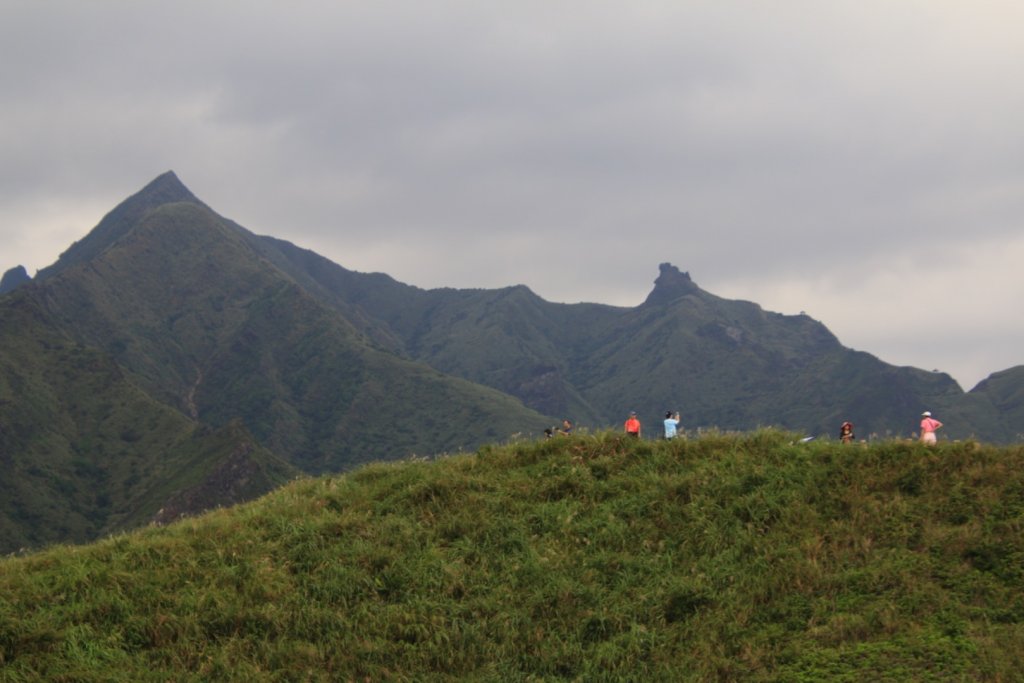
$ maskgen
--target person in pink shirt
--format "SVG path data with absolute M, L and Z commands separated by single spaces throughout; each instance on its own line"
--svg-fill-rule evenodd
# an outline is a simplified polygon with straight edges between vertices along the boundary
M 930 445 L 935 445 L 937 440 L 935 432 L 944 425 L 932 417 L 930 411 L 925 411 L 922 415 L 922 419 L 920 425 L 921 432 L 920 437 L 921 442 Z

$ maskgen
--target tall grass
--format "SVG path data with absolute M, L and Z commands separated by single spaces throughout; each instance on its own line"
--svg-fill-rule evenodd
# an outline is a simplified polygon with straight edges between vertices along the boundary
M 863 446 L 800 442 L 789 433 L 765 431 L 668 442 L 637 441 L 609 432 L 498 446 L 435 461 L 369 465 L 348 475 L 299 480 L 255 502 L 79 547 L 60 547 L 0 562 L 0 681 L 420 681 L 424 680 L 749 681 L 1012 681 L 1024 668 L 1024 448 L 991 448 L 967 441 L 933 448 L 897 441 Z

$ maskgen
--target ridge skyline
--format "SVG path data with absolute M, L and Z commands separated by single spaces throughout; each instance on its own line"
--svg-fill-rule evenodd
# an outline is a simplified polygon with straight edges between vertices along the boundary
M 352 271 L 368 274 L 384 274 L 403 284 L 426 290 L 460 289 L 473 290 L 504 289 L 521 286 L 548 302 L 565 304 L 584 303 L 603 305 L 619 308 L 634 308 L 646 304 L 657 291 L 657 282 L 665 275 L 662 266 L 668 265 L 683 277 L 693 287 L 700 288 L 690 276 L 689 271 L 680 271 L 678 266 L 666 260 L 659 267 L 659 274 L 645 296 L 636 303 L 628 304 L 600 301 L 593 298 L 585 298 L 578 301 L 564 301 L 543 297 L 531 283 L 523 281 L 505 284 L 498 287 L 460 287 L 453 284 L 444 284 L 428 287 L 400 280 L 392 274 L 381 270 Z M 168 169 L 155 177 L 135 194 L 154 192 L 168 201 L 189 201 L 202 206 L 208 206 L 192 192 L 174 169 Z M 993 368 L 970 385 L 961 382 L 953 372 L 943 367 L 928 368 L 912 364 L 908 366 L 950 375 L 964 391 L 969 391 L 995 373 L 1024 364 L 1024 360 L 1004 368 Z M 26 267 L 22 264 L 0 264 L 4 269 L 0 274 L 9 278 L 13 286 L 24 283 L 20 270 Z M 44 275 L 55 267 L 65 252 L 72 250 L 83 240 L 84 236 L 64 248 L 51 263 L 36 270 L 31 279 Z M 738 301 L 749 301 L 768 311 L 789 315 L 808 315 L 802 308 L 797 314 L 776 310 L 758 300 L 722 294 L 718 296 Z M 286 239 L 289 243 L 317 254 L 342 267 L 348 266 L 310 248 Z M 884 361 L 883 356 L 871 349 L 862 349 Z M 812 320 L 824 323 L 826 321 L 810 316 Z M 846 345 L 845 340 L 840 337 L 840 341 Z M 283 239 L 275 235 L 274 239 Z

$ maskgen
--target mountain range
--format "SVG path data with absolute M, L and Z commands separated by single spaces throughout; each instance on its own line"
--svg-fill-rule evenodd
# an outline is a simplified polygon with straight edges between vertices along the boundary
M 909 437 L 926 407 L 942 418 L 947 438 L 1015 443 L 1024 413 L 1024 365 L 995 373 L 967 393 L 947 374 L 889 365 L 870 354 L 845 348 L 825 326 L 805 315 L 784 315 L 706 292 L 675 266 L 663 262 L 648 298 L 637 307 L 546 302 L 522 284 L 499 289 L 419 289 L 379 273 L 358 273 L 283 240 L 258 235 L 215 213 L 168 171 L 123 202 L 33 279 L 17 266 L 0 280 L 0 460 L 6 468 L 0 495 L 0 550 L 88 540 L 98 535 L 252 498 L 295 476 L 346 470 L 362 463 L 474 449 L 485 443 L 542 436 L 542 429 L 564 418 L 591 429 L 617 427 L 631 410 L 641 415 L 648 436 L 656 435 L 665 410 L 680 410 L 685 429 L 748 430 L 766 424 L 811 435 L 831 435 L 843 420 L 852 420 L 860 438 Z

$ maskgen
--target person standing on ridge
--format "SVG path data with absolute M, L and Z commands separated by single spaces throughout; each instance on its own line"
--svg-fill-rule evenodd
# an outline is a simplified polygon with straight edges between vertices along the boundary
M 637 416 L 636 412 L 631 412 L 629 417 L 624 424 L 624 430 L 626 434 L 640 439 L 641 433 L 641 424 Z
M 935 445 L 937 441 L 936 431 L 943 426 L 943 423 L 932 417 L 930 411 L 926 411 L 922 413 L 922 419 L 920 425 L 921 432 L 920 437 L 920 441 L 928 445 Z
M 842 443 L 851 443 L 854 441 L 855 437 L 852 423 L 848 421 L 844 421 L 841 425 L 840 429 L 839 438 Z
M 677 430 L 680 420 L 679 413 L 675 411 L 674 415 L 671 411 L 665 413 L 664 428 L 665 439 L 671 439 L 675 438 L 677 434 Z

